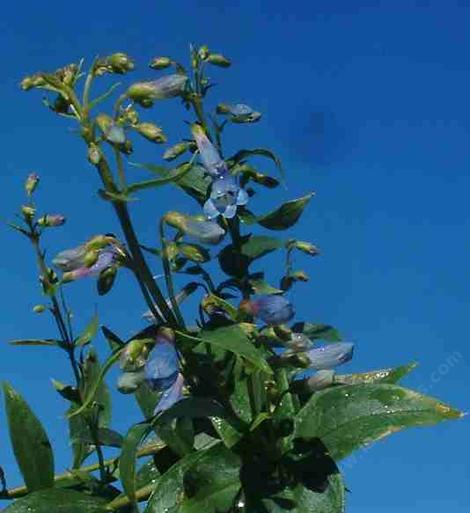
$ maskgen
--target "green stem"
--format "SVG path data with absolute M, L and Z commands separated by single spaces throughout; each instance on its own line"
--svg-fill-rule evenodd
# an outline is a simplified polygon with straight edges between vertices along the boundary
M 162 258 L 165 280 L 168 293 L 173 312 L 178 322 L 179 327 L 185 328 L 185 324 L 177 301 L 175 297 L 175 293 L 171 269 L 170 263 L 168 257 L 167 242 L 165 238 L 164 231 L 164 222 L 162 217 L 159 224 L 159 231 L 161 243 L 162 251 Z

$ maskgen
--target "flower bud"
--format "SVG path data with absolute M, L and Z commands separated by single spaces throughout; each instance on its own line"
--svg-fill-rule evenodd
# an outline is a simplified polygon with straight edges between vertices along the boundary
M 112 72 L 120 74 L 124 74 L 134 69 L 135 66 L 133 61 L 127 54 L 118 52 L 113 54 L 106 59 L 107 63 L 109 67 Z
M 38 223 L 40 226 L 45 227 L 57 227 L 62 225 L 66 222 L 66 218 L 62 215 L 60 214 L 47 214 L 38 219 Z
M 167 213 L 164 217 L 165 222 L 189 236 L 203 243 L 210 244 L 217 244 L 221 241 L 225 234 L 225 232 L 216 222 L 208 221 L 202 216 L 188 216 L 175 211 L 172 211 Z
M 143 369 L 142 370 L 131 372 L 125 372 L 119 376 L 118 380 L 117 387 L 120 392 L 124 394 L 129 394 L 134 392 L 138 389 L 145 379 L 145 375 Z
M 226 104 L 222 103 L 217 106 L 217 114 L 228 115 L 231 121 L 235 123 L 253 123 L 258 121 L 261 117 L 261 113 L 254 110 L 249 106 L 245 104 Z
M 135 339 L 127 343 L 120 356 L 120 367 L 125 371 L 135 371 L 141 368 L 145 365 L 146 360 L 149 353 L 149 348 L 146 340 L 139 339 Z
M 92 143 L 91 143 L 88 148 L 87 158 L 91 164 L 96 165 L 100 162 L 101 158 L 101 152 L 98 146 Z
M 312 369 L 319 370 L 332 369 L 352 359 L 354 347 L 355 344 L 343 342 L 337 342 L 325 346 L 312 349 L 304 354 L 310 359 L 310 368 Z
M 150 68 L 157 70 L 168 68 L 172 63 L 171 59 L 167 57 L 154 57 L 149 65 Z
M 163 155 L 163 159 L 169 161 L 176 159 L 178 157 L 187 151 L 189 147 L 189 144 L 185 142 L 181 142 L 174 145 L 166 150 Z
M 200 154 L 201 160 L 208 173 L 214 177 L 219 177 L 228 173 L 228 169 L 225 162 L 221 157 L 218 151 L 209 139 L 203 127 L 198 123 L 194 123 L 191 127 L 192 134 L 196 142 Z
M 208 251 L 204 248 L 200 246 L 192 244 L 179 244 L 178 246 L 179 252 L 181 255 L 191 261 L 198 263 L 204 263 L 210 260 L 210 255 Z
M 214 65 L 225 68 L 229 67 L 231 65 L 231 61 L 227 58 L 221 54 L 209 54 L 206 61 Z
M 21 207 L 21 211 L 25 219 L 31 219 L 34 217 L 36 210 L 34 207 L 28 205 L 24 205 Z
M 99 114 L 96 118 L 96 122 L 98 126 L 107 140 L 112 143 L 117 144 L 123 144 L 126 139 L 124 130 L 121 126 L 117 125 L 111 117 L 106 114 Z
M 167 389 L 173 385 L 178 375 L 178 356 L 174 344 L 164 339 L 157 339 L 157 342 L 153 349 L 149 358 L 145 365 L 145 376 L 147 384 L 155 391 Z
M 107 294 L 111 289 L 113 285 L 118 271 L 118 267 L 114 265 L 108 267 L 103 269 L 100 273 L 98 277 L 97 284 L 97 291 L 100 296 Z
M 132 84 L 127 91 L 127 96 L 132 100 L 144 107 L 148 107 L 152 106 L 155 100 L 166 99 L 175 97 L 181 95 L 184 91 L 188 78 L 186 75 L 180 74 L 172 74 L 153 81 L 141 82 Z
M 38 73 L 38 74 L 31 75 L 26 77 L 21 81 L 20 86 L 22 90 L 27 91 L 33 88 L 46 86 L 46 82 L 42 74 Z
M 250 311 L 254 316 L 259 318 L 268 325 L 273 326 L 286 323 L 292 319 L 295 313 L 292 304 L 282 295 L 274 294 L 276 295 L 265 295 L 253 300 L 243 302 L 239 307 L 246 310 L 249 308 Z
M 39 313 L 37 314 L 43 313 L 47 309 L 45 305 L 41 304 L 37 304 L 39 305 L 35 305 L 32 310 L 33 310 L 34 313 Z
M 209 55 L 209 49 L 207 45 L 204 45 L 200 47 L 198 51 L 198 55 L 201 60 L 206 60 Z
M 293 241 L 289 241 L 289 247 L 292 247 L 297 249 L 311 256 L 315 256 L 318 255 L 319 251 L 317 247 L 311 243 L 306 241 L 291 240 Z
M 140 123 L 133 127 L 137 132 L 147 139 L 152 142 L 158 143 L 162 143 L 166 142 L 166 137 L 163 132 L 161 128 L 154 124 L 150 123 Z
M 307 378 L 306 385 L 306 389 L 310 392 L 318 391 L 328 387 L 333 384 L 334 380 L 335 370 L 320 370 L 308 379 Z
M 33 194 L 39 183 L 40 178 L 39 177 L 36 173 L 31 173 L 27 178 L 24 185 L 25 190 L 27 195 L 30 196 Z

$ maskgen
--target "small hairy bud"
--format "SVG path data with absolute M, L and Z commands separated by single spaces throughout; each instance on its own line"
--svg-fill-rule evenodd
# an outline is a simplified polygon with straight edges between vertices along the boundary
M 227 68 L 231 65 L 231 61 L 227 58 L 221 54 L 209 54 L 206 60 L 210 63 L 219 67 Z
M 66 221 L 66 219 L 63 215 L 59 214 L 45 214 L 38 220 L 38 224 L 43 227 L 57 227 L 63 225 Z
M 27 195 L 30 196 L 33 194 L 39 183 L 40 178 L 39 177 L 36 173 L 31 173 L 27 178 L 24 185 L 25 190 Z
M 26 205 L 25 205 L 21 207 L 21 211 L 25 219 L 32 219 L 34 216 L 36 211 L 34 207 Z
M 154 58 L 153 58 L 149 65 L 150 68 L 157 70 L 168 68 L 172 63 L 171 59 L 167 57 L 156 57 Z
M 46 310 L 46 306 L 42 304 L 38 304 L 33 307 L 33 312 L 38 314 L 42 313 Z
M 166 150 L 163 155 L 163 159 L 169 161 L 176 159 L 178 157 L 187 151 L 189 147 L 189 144 L 185 142 L 181 142 L 174 145 Z
M 166 137 L 161 128 L 156 125 L 152 123 L 145 122 L 137 124 L 134 128 L 138 133 L 147 139 L 152 142 L 158 143 L 162 143 L 166 142 Z
M 109 67 L 112 72 L 120 74 L 124 74 L 128 72 L 133 70 L 135 66 L 133 61 L 128 55 L 124 53 L 119 52 L 113 54 L 107 58 L 107 63 Z

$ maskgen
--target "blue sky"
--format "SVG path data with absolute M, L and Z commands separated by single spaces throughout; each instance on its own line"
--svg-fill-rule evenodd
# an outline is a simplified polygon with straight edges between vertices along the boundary
M 0 219 L 7 220 L 22 201 L 22 178 L 33 169 L 43 176 L 39 199 L 45 210 L 62 212 L 69 218 L 65 228 L 47 238 L 50 253 L 75 245 L 95 233 L 117 230 L 109 207 L 96 196 L 97 182 L 72 124 L 53 116 L 41 104 L 38 93 L 21 93 L 16 86 L 25 73 L 53 69 L 80 58 L 126 50 L 141 64 L 133 76 L 144 79 L 155 75 L 145 65 L 152 56 L 165 54 L 184 61 L 188 42 L 203 43 L 229 56 L 235 64 L 230 71 L 213 71 L 217 84 L 210 101 L 244 101 L 265 114 L 260 125 L 233 127 L 227 137 L 228 148 L 267 146 L 279 153 L 287 171 L 287 188 L 266 195 L 254 205 L 259 212 L 311 189 L 318 193 L 292 234 L 310 238 L 320 246 L 323 255 L 314 261 L 299 258 L 298 263 L 312 275 L 310 285 L 299 285 L 291 295 L 300 319 L 332 323 L 356 344 L 355 359 L 348 370 L 366 370 L 418 360 L 421 364 L 406 383 L 469 410 L 469 296 L 470 218 L 468 195 L 470 184 L 470 65 L 468 60 L 470 5 L 464 1 L 448 1 L 266 0 L 97 2 L 85 0 L 66 8 L 61 1 L 4 5 L 0 22 L 2 123 L 0 127 L 1 155 Z M 468 420 L 398 434 L 344 462 L 350 512 L 463 512 L 469 510 Z M 57 452 L 58 468 L 68 465 L 63 400 L 55 396 L 48 378 L 68 379 L 64 355 L 42 349 L 20 349 L 7 346 L 8 339 L 55 335 L 48 319 L 31 314 L 31 307 L 41 300 L 27 243 L 5 228 L 0 230 L 2 254 L 0 281 L 4 298 L 1 311 L 0 379 L 9 380 L 23 393 L 45 423 Z M 78 283 L 70 292 L 79 326 L 84 326 L 97 306 L 102 321 L 125 336 L 142 326 L 143 305 L 131 279 L 121 275 L 113 295 L 98 300 L 91 282 Z M 147 193 L 134 207 L 135 218 L 145 242 L 155 242 L 157 217 L 169 208 L 194 209 L 194 204 L 169 188 L 166 192 Z M 148 119 L 162 123 L 172 141 L 187 134 L 188 115 L 176 101 L 148 112 Z M 2 406 L 0 408 L 0 461 L 12 485 L 20 480 L 7 442 Z M 115 426 L 124 430 L 136 413 L 127 400 L 119 400 L 114 412 Z M 135 160 L 157 161 L 161 150 L 144 146 Z

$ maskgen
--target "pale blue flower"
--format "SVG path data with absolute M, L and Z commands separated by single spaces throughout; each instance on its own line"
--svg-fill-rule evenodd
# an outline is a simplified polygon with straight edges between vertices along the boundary
M 267 295 L 261 296 L 256 299 L 243 301 L 240 307 L 241 310 L 259 318 L 268 325 L 273 326 L 286 323 L 294 317 L 295 313 L 293 306 L 284 296 L 276 294 L 274 295 Z
M 219 177 L 228 173 L 228 169 L 226 163 L 221 157 L 219 152 L 209 139 L 201 124 L 196 123 L 192 125 L 191 130 L 197 146 L 203 166 L 210 175 L 215 178 Z
M 209 199 L 205 202 L 204 209 L 204 213 L 209 219 L 213 219 L 221 215 L 228 219 L 233 218 L 236 214 L 237 206 L 242 206 L 247 204 L 248 200 L 248 195 L 245 190 L 240 188 L 237 183 L 235 178 L 231 175 L 227 173 L 216 179 L 213 182 Z
M 167 389 L 163 393 L 154 411 L 155 415 L 169 409 L 172 406 L 184 398 L 183 394 L 184 378 L 182 374 L 178 373 L 172 385 Z
M 341 342 L 337 342 L 320 347 L 314 348 L 305 353 L 310 360 L 311 363 L 309 368 L 315 370 L 325 370 L 332 369 L 351 360 L 353 355 L 354 345 L 353 343 Z
M 174 344 L 163 339 L 157 338 L 157 342 L 148 359 L 145 365 L 145 377 L 146 381 L 151 388 L 156 391 L 166 390 L 172 386 L 178 375 L 179 364 L 178 363 L 178 356 Z

